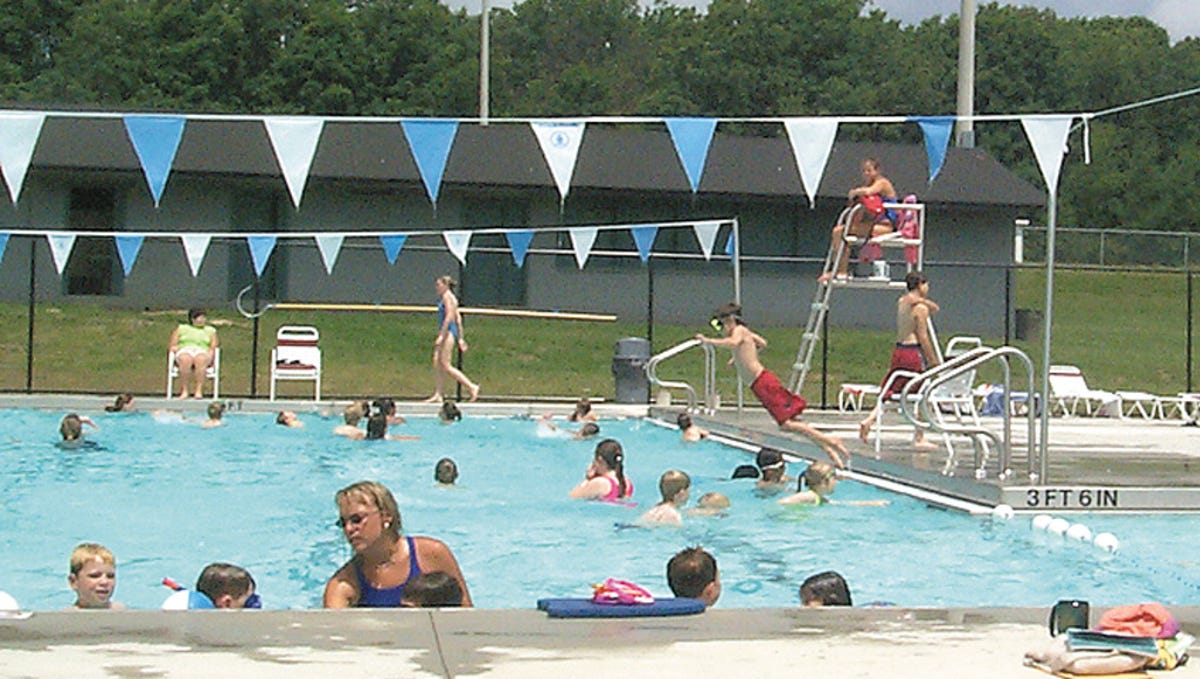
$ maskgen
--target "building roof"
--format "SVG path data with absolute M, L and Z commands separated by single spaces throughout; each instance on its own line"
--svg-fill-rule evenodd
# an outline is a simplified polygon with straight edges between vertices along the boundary
M 901 194 L 916 193 L 926 203 L 1037 206 L 1045 203 L 1043 190 L 1016 176 L 980 149 L 949 149 L 941 173 L 930 186 L 925 148 L 918 144 L 877 144 L 842 141 L 834 145 L 817 196 L 842 199 L 848 189 L 860 183 L 859 164 L 864 157 L 876 157 Z M 609 190 L 690 192 L 690 185 L 667 131 L 660 124 L 589 124 L 582 142 L 570 187 Z M 461 124 L 445 168 L 443 185 L 469 185 L 518 188 L 553 188 L 554 182 L 531 128 L 526 124 L 495 122 L 491 125 Z M 393 183 L 421 183 L 421 178 L 398 121 L 330 120 L 328 118 L 310 170 L 310 178 Z M 718 130 L 709 149 L 699 193 L 805 199 L 803 186 L 786 135 L 771 137 L 725 134 Z M 280 170 L 261 120 L 249 118 L 230 120 L 189 119 L 171 169 L 173 173 L 236 176 L 280 176 Z M 29 170 L 107 170 L 140 172 L 140 165 L 119 117 L 80 117 L 56 113 L 46 118 Z

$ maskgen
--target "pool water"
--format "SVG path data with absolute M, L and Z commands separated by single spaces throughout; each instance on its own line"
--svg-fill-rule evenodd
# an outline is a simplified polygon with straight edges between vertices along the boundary
M 405 532 L 438 537 L 454 550 L 477 607 L 529 609 L 540 596 L 589 596 L 591 584 L 612 576 L 630 580 L 668 597 L 664 564 L 681 548 L 700 544 L 717 558 L 723 585 L 720 607 L 796 606 L 798 584 L 810 574 L 833 568 L 847 577 L 856 603 L 881 601 L 910 606 L 1046 606 L 1061 598 L 1089 599 L 1095 606 L 1155 600 L 1168 604 L 1200 604 L 1200 548 L 1192 538 L 1197 519 L 1192 515 L 1072 516 L 1095 532 L 1112 531 L 1122 542 L 1116 554 L 1030 528 L 1028 516 L 1005 521 L 969 516 L 849 481 L 838 484 L 835 500 L 889 499 L 887 507 L 785 508 L 756 494 L 752 480 L 727 480 L 732 468 L 749 461 L 747 452 L 712 442 L 682 444 L 676 432 L 639 419 L 601 421 L 602 434 L 622 441 L 637 508 L 567 499 L 567 492 L 581 480 L 596 442 L 546 437 L 533 420 L 522 418 L 470 418 L 450 426 L 419 417 L 392 431 L 421 436 L 419 441 L 355 442 L 331 435 L 336 418 L 301 414 L 305 429 L 285 429 L 264 414 L 229 414 L 226 428 L 202 429 L 195 423 L 141 413 L 92 415 L 101 428 L 87 435 L 104 448 L 63 451 L 54 445 L 61 412 L 0 410 L 0 586 L 28 609 L 59 609 L 74 601 L 66 580 L 68 554 L 79 541 L 101 542 L 118 556 L 117 599 L 134 608 L 157 608 L 169 592 L 159 584 L 166 575 L 191 587 L 204 564 L 219 560 L 244 565 L 255 577 L 266 608 L 319 608 L 325 582 L 352 554 L 336 527 L 335 491 L 360 479 L 378 480 L 393 490 L 400 504 Z M 686 517 L 684 528 L 627 528 L 658 500 L 658 475 L 674 467 L 692 476 L 692 499 L 714 490 L 730 496 L 733 505 L 723 517 Z M 433 480 L 434 463 L 445 455 L 457 461 L 461 474 L 457 488 L 438 487 Z M 800 474 L 803 464 L 792 464 L 788 474 Z

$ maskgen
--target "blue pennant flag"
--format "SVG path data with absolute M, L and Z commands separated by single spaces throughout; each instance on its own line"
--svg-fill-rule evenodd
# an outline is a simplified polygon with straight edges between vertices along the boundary
M 639 256 L 644 264 L 648 261 L 651 253 L 652 247 L 657 235 L 658 227 L 653 225 L 640 225 L 631 227 L 631 232 L 638 250 Z
M 261 277 L 276 243 L 276 236 L 246 236 L 247 241 L 257 277 Z
M 735 232 L 731 231 L 726 243 L 724 250 L 724 253 L 728 256 L 732 258 L 734 255 L 735 236 Z
M 127 236 L 124 235 L 115 237 L 116 244 L 118 252 L 124 271 L 125 276 L 129 276 L 139 253 L 144 240 L 144 236 Z
M 3 257 L 9 239 L 10 233 L 0 233 L 0 261 L 2 261 Z
M 531 230 L 506 231 L 505 236 L 511 250 L 514 261 L 519 268 L 522 268 L 534 234 Z
M 384 249 L 389 264 L 394 264 L 406 240 L 407 235 L 384 235 L 379 237 Z
M 123 119 L 127 134 L 133 146 L 147 180 L 156 208 L 158 206 L 183 134 L 186 118 L 178 116 L 136 115 L 125 115 Z
M 420 174 L 432 202 L 436 205 L 444 171 L 459 124 L 457 120 L 402 120 L 401 124 Z
M 929 182 L 932 183 L 941 170 L 944 162 L 953 126 L 956 120 L 954 116 L 932 116 L 930 117 L 913 117 L 909 119 L 917 122 L 924 136 L 929 168 Z
M 675 149 L 687 175 L 693 192 L 698 190 L 706 160 L 717 123 L 717 119 L 707 118 L 664 118 L 674 144 Z

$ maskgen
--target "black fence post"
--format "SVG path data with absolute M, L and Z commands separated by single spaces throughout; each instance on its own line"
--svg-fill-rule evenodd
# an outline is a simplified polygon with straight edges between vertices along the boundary
M 36 246 L 38 238 L 30 238 L 30 276 L 29 281 L 28 314 L 26 375 L 26 393 L 32 393 L 33 385 L 34 343 L 36 296 Z

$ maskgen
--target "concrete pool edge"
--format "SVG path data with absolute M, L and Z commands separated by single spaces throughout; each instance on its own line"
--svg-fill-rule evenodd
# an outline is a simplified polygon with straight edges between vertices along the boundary
M 663 618 L 558 620 L 534 610 L 423 610 L 353 611 L 39 612 L 24 620 L 0 619 L 0 676 L 50 676 L 71 671 L 73 676 L 246 676 L 299 678 L 344 673 L 354 676 L 561 676 L 644 675 L 653 670 L 660 676 L 730 675 L 750 669 L 763 676 L 795 676 L 801 661 L 805 675 L 871 677 L 923 675 L 966 677 L 1039 676 L 1020 665 L 1023 653 L 1046 643 L 1048 608 L 935 608 L 723 609 L 718 607 L 701 615 Z M 1178 606 L 1169 608 L 1185 631 L 1200 629 L 1200 606 Z M 1200 671 L 1185 666 L 1171 676 L 1200 676 Z M 77 667 L 87 667 L 91 673 L 75 674 Z M 1103 610 L 1092 609 L 1093 622 Z

